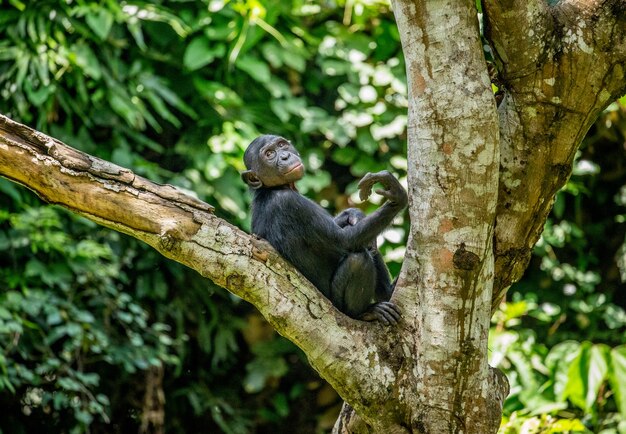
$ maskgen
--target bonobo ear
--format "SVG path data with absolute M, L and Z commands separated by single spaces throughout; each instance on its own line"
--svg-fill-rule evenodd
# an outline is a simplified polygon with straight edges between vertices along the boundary
M 258 189 L 262 187 L 263 185 L 262 181 L 258 178 L 255 172 L 251 170 L 247 170 L 241 173 L 242 180 L 247 184 L 247 185 L 253 189 Z

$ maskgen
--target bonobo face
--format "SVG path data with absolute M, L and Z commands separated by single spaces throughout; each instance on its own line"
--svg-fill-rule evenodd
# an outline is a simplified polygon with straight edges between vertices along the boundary
M 281 137 L 277 136 L 265 135 L 254 140 L 248 147 L 244 155 L 244 161 L 248 170 L 242 174 L 242 177 L 247 184 L 253 188 L 281 186 L 290 184 L 302 178 L 304 171 L 304 167 L 297 151 L 288 141 Z

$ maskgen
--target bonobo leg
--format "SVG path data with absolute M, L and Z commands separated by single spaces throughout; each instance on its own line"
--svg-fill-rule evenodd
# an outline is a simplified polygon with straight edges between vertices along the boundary
M 356 318 L 361 314 L 366 311 L 374 296 L 376 277 L 376 273 L 371 255 L 366 249 L 361 252 L 348 254 L 343 258 L 334 274 L 331 286 L 331 299 L 338 309 L 352 317 Z
M 383 302 L 388 302 L 395 288 L 397 277 L 392 283 L 390 277 L 389 272 L 382 256 L 378 250 L 375 242 L 367 249 L 370 254 L 376 270 L 375 301 L 380 302 L 369 306 L 368 310 L 361 314 L 360 318 L 364 320 L 378 320 L 380 315 L 384 318 L 385 312 L 387 317 L 390 315 L 397 320 L 399 316 L 399 311 L 393 303 L 382 303 Z M 354 208 L 347 208 L 335 217 L 335 221 L 337 225 L 343 228 L 347 226 L 354 226 L 366 216 L 361 210 Z M 381 309 L 383 313 L 377 314 Z
M 377 272 L 372 254 L 368 249 L 361 252 L 348 254 L 341 262 L 336 271 L 331 284 L 331 300 L 337 308 L 351 317 L 368 321 L 379 321 L 387 325 L 396 324 L 401 316 L 393 303 L 385 301 L 371 304 L 374 298 L 377 281 Z

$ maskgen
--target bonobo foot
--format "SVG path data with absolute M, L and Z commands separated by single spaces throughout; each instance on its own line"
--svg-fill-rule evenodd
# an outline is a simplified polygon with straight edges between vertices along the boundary
M 399 308 L 394 303 L 387 301 L 382 301 L 371 305 L 366 312 L 361 315 L 358 319 L 365 321 L 378 321 L 387 326 L 396 325 L 399 321 L 401 316 Z

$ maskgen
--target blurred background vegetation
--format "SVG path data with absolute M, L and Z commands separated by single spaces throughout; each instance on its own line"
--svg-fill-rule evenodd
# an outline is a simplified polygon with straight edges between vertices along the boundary
M 303 155 L 309 173 L 298 188 L 334 213 L 350 205 L 376 207 L 356 201 L 355 183 L 365 172 L 390 169 L 402 178 L 406 177 L 406 76 L 396 27 L 387 1 L 232 0 L 174 1 L 0 0 L 0 112 L 60 139 L 73 146 L 125 166 L 154 181 L 175 184 L 216 206 L 218 216 L 249 230 L 249 195 L 239 177 L 243 148 L 260 133 L 276 133 L 292 139 Z M 339 397 L 308 367 L 305 356 L 292 344 L 276 334 L 250 305 L 132 239 L 102 228 L 57 207 L 45 205 L 29 191 L 0 178 L 0 400 L 2 433 L 58 432 L 123 433 L 133 432 L 318 433 L 331 428 L 340 405 Z M 626 275 L 626 99 L 610 105 L 589 133 L 579 153 L 572 178 L 559 194 L 526 276 L 509 291 L 508 299 L 494 318 L 490 347 L 491 360 L 508 374 L 513 389 L 506 403 L 502 433 L 577 432 L 626 433 L 626 299 L 623 292 Z M 384 234 L 383 252 L 394 275 L 399 271 L 408 223 L 405 217 Z

